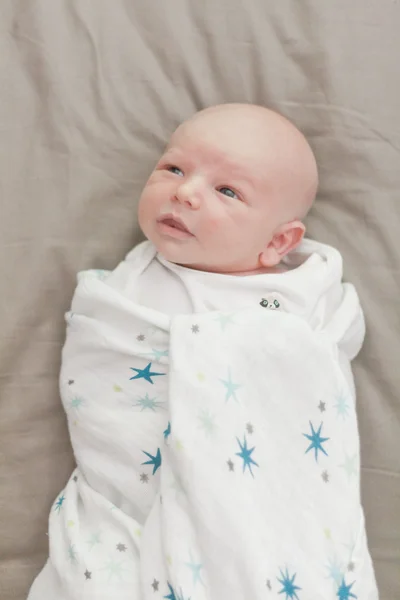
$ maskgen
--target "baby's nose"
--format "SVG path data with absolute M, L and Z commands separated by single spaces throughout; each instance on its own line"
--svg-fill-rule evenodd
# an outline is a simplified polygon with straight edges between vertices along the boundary
M 181 183 L 178 187 L 176 191 L 176 197 L 178 201 L 184 204 L 193 209 L 197 209 L 200 207 L 202 194 L 201 187 L 201 181 L 196 178 L 190 178 Z

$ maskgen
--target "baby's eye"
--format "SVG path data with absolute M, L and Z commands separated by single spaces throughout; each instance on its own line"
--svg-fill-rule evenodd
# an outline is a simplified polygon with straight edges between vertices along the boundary
M 171 165 L 167 167 L 167 170 L 179 176 L 183 176 L 183 171 L 179 168 L 175 166 Z
M 227 187 L 222 187 L 217 190 L 222 194 L 225 195 L 231 198 L 237 199 L 239 198 L 238 196 L 231 188 Z

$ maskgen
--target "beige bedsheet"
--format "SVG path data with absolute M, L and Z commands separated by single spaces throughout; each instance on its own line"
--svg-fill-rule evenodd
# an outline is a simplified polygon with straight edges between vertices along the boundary
M 253 101 L 276 108 L 295 121 L 307 135 L 318 157 L 321 180 L 318 202 L 308 222 L 310 235 L 340 248 L 345 258 L 346 276 L 356 284 L 366 311 L 368 334 L 364 348 L 355 366 L 362 445 L 362 488 L 371 550 L 383 600 L 400 600 L 400 248 L 400 119 L 399 38 L 400 8 L 399 0 L 301 0 L 146 0 L 0 0 L 0 596 L 1 600 L 23 600 L 31 581 L 45 561 L 47 550 L 46 523 L 50 504 L 66 480 L 73 465 L 64 416 L 58 399 L 57 380 L 64 329 L 63 314 L 69 305 L 77 271 L 87 267 L 112 268 L 140 238 L 135 215 L 138 193 L 171 131 L 183 119 L 205 105 L 227 101 Z

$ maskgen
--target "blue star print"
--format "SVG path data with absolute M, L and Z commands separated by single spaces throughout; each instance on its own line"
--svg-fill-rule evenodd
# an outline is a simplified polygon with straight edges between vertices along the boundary
M 322 451 L 327 457 L 328 455 L 325 450 L 322 446 L 322 444 L 331 438 L 322 438 L 320 435 L 323 423 L 322 422 L 317 432 L 315 430 L 310 420 L 310 424 L 312 435 L 304 434 L 303 435 L 308 438 L 312 442 L 308 448 L 305 453 L 308 453 L 311 449 L 315 449 L 315 460 L 318 461 L 318 450 Z
M 141 451 L 145 453 L 150 459 L 151 460 L 142 463 L 142 465 L 153 465 L 153 472 L 152 474 L 154 475 L 160 466 L 162 461 L 160 449 L 158 447 L 157 452 L 158 453 L 154 456 L 145 451 Z
M 63 495 L 61 495 L 58 499 L 55 505 L 54 510 L 58 512 L 59 513 L 65 499 L 65 496 Z
M 164 596 L 164 599 L 169 600 L 177 600 L 174 590 L 170 584 L 168 582 L 167 584 L 169 589 L 169 593 L 170 592 L 168 596 Z
M 138 373 L 134 376 L 129 379 L 131 380 L 138 379 L 142 378 L 149 382 L 149 383 L 154 384 L 154 383 L 151 378 L 156 376 L 160 376 L 165 375 L 165 373 L 161 373 L 153 372 L 150 371 L 151 365 L 151 361 L 144 369 L 140 369 L 132 368 L 130 368 Z
M 158 401 L 156 401 L 156 398 L 150 398 L 148 394 L 147 393 L 144 397 L 138 398 L 138 402 L 132 406 L 135 407 L 141 407 L 141 412 L 146 409 L 151 410 L 155 412 L 157 408 L 161 407 L 162 409 L 162 403 Z
M 343 578 L 343 564 L 339 561 L 337 557 L 336 556 L 334 557 L 329 559 L 329 563 L 326 568 L 328 569 L 329 573 L 328 577 L 332 578 L 337 586 L 339 586 Z
M 348 599 L 353 598 L 357 599 L 357 596 L 351 592 L 351 588 L 352 588 L 355 582 L 347 586 L 343 577 L 343 580 L 338 590 L 337 595 L 339 599 L 340 600 L 350 600 Z
M 168 596 L 164 596 L 164 599 L 167 600 L 184 600 L 183 593 L 182 595 L 182 590 L 180 590 L 180 593 L 175 592 L 173 587 L 167 582 L 168 587 L 170 592 Z M 190 600 L 190 599 L 191 598 L 187 599 Z
M 71 401 L 71 408 L 75 408 L 78 409 L 84 404 L 84 400 L 81 398 L 77 396 L 75 396 Z
M 236 393 L 236 390 L 240 388 L 241 386 L 240 384 L 236 384 L 232 382 L 230 369 L 229 371 L 228 369 L 228 380 L 224 380 L 220 379 L 221 383 L 225 385 L 227 391 L 226 392 L 226 396 L 225 401 L 228 401 L 232 396 L 237 403 Z
M 286 575 L 280 568 L 282 579 L 277 578 L 279 582 L 283 585 L 283 587 L 279 594 L 286 593 L 286 600 L 290 599 L 294 599 L 299 600 L 297 595 L 296 590 L 301 590 L 301 587 L 294 585 L 294 581 L 296 577 L 296 573 L 290 578 L 287 567 L 286 569 Z
M 153 348 L 151 353 L 146 353 L 141 355 L 144 356 L 153 356 L 154 360 L 159 361 L 160 361 L 160 359 L 164 357 L 168 357 L 168 350 L 163 351 L 155 349 L 154 350 Z
M 260 466 L 252 459 L 251 455 L 255 448 L 256 447 L 250 448 L 252 449 L 247 448 L 247 441 L 244 435 L 244 442 L 242 446 L 240 439 L 236 438 L 241 450 L 241 452 L 235 454 L 243 459 L 243 473 L 247 466 L 252 476 L 254 477 L 251 467 L 251 463 L 257 466 Z
M 196 585 L 198 581 L 199 582 L 204 585 L 204 584 L 201 577 L 201 570 L 205 567 L 200 563 L 196 563 L 193 559 L 192 555 L 189 551 L 190 562 L 191 561 L 190 563 L 186 563 L 186 565 L 192 572 L 193 580 L 193 584 Z
M 163 432 L 164 436 L 164 440 L 167 440 L 171 433 L 171 424 L 169 421 L 168 424 L 167 429 Z
M 347 405 L 346 399 L 347 399 L 345 395 L 341 394 L 337 399 L 338 401 L 335 407 L 337 410 L 337 417 L 341 416 L 343 420 L 345 420 L 347 416 L 348 418 L 350 407 L 348 403 Z

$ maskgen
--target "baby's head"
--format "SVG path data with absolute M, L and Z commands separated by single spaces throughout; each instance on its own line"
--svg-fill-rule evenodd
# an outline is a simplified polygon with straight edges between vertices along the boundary
M 241 104 L 226 104 L 205 109 L 184 123 L 174 132 L 164 153 L 149 179 L 141 195 L 139 206 L 139 222 L 143 232 L 166 260 L 196 269 L 230 274 L 252 272 L 276 266 L 284 256 L 301 242 L 305 229 L 302 222 L 315 198 L 318 182 L 317 168 L 313 153 L 305 138 L 288 120 L 274 112 L 260 106 Z

